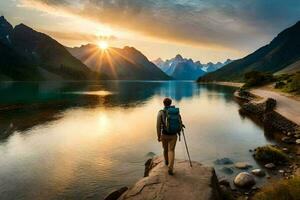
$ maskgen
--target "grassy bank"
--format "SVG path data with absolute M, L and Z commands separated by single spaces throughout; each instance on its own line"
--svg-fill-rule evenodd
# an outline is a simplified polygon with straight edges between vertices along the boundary
M 269 73 L 254 71 L 252 71 L 245 74 L 244 79 L 245 83 L 243 87 L 246 89 L 255 87 L 259 87 L 270 84 L 274 84 L 274 89 L 278 89 L 280 91 L 288 93 L 292 93 L 296 95 L 300 95 L 300 72 L 292 74 L 273 75 Z
M 296 177 L 296 178 L 288 180 L 282 180 L 268 184 L 267 186 L 263 187 L 261 191 L 256 194 L 252 199 L 255 200 L 299 200 L 300 198 L 300 177 Z

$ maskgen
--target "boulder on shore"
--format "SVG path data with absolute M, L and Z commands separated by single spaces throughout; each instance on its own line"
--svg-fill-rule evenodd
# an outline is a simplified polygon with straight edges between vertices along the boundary
M 253 175 L 250 174 L 246 172 L 242 172 L 240 173 L 236 176 L 234 180 L 234 184 L 239 187 L 249 187 L 255 184 L 255 180 L 253 176 Z
M 173 176 L 168 175 L 168 169 L 165 165 L 162 157 L 153 158 L 150 171 L 148 176 L 141 179 L 132 187 L 127 190 L 118 200 L 150 200 L 155 199 L 174 200 L 178 200 L 185 199 L 194 200 L 198 199 L 205 200 L 215 199 L 216 200 L 221 199 L 221 196 L 218 181 L 214 168 L 203 165 L 197 162 L 193 162 L 193 167 L 191 168 L 188 161 L 180 160 L 175 160 L 175 168 Z

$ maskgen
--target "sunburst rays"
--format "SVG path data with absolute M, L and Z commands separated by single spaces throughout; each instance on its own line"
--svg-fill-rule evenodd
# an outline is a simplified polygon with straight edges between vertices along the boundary
M 131 55 L 126 56 L 127 54 L 126 52 L 122 53 L 117 49 L 109 47 L 103 44 L 104 48 L 100 48 L 100 43 L 98 43 L 98 44 L 90 48 L 88 52 L 86 54 L 84 61 L 87 65 L 91 64 L 96 67 L 92 70 L 105 74 L 107 73 L 111 75 L 113 79 L 118 79 L 122 71 L 120 68 L 122 65 L 126 65 L 124 61 L 131 64 L 137 69 L 141 67 L 141 64 L 132 59 L 133 56 Z M 130 54 L 131 53 L 129 50 L 128 54 Z M 125 49 L 122 50 L 125 51 Z

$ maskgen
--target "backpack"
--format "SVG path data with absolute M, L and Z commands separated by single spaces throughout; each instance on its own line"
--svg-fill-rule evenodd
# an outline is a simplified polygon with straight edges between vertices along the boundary
M 165 122 L 163 125 L 163 129 L 166 135 L 172 135 L 179 134 L 182 128 L 181 119 L 179 111 L 179 108 L 176 108 L 175 106 L 171 106 L 169 107 L 165 107 L 163 111 L 165 115 Z

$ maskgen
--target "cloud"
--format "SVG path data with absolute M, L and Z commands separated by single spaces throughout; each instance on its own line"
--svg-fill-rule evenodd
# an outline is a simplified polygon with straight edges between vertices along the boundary
M 47 10 L 53 9 L 57 12 L 62 12 L 80 16 L 101 23 L 108 24 L 113 27 L 121 28 L 153 37 L 169 41 L 201 46 L 220 46 L 232 48 L 246 49 L 255 43 L 269 39 L 286 27 L 291 25 L 300 19 L 300 2 L 293 0 L 252 0 L 250 1 L 242 0 L 141 0 L 23 0 L 24 4 L 40 9 Z

